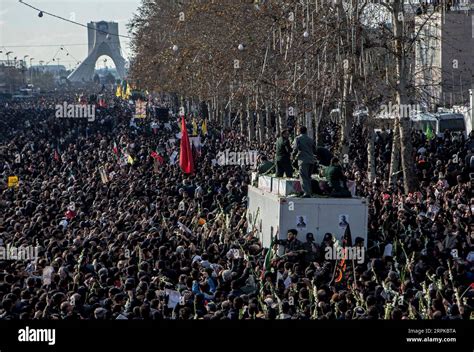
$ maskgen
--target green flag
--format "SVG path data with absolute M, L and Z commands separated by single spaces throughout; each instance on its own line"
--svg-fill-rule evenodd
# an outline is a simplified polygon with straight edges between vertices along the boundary
M 426 130 L 425 134 L 427 139 L 427 140 L 431 140 L 435 137 L 430 124 L 428 124 Z
M 273 259 L 274 258 L 273 247 L 278 234 L 278 229 L 277 232 L 274 237 L 273 235 L 271 238 L 271 241 L 268 252 L 266 254 L 263 267 L 262 276 L 267 272 L 270 272 L 271 262 Z

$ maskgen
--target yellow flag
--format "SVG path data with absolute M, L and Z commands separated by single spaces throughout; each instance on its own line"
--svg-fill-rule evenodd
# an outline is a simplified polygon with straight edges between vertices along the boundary
M 117 86 L 116 94 L 115 95 L 120 98 L 122 95 L 122 88 L 120 84 Z
M 125 99 L 129 100 L 132 94 L 131 93 L 131 88 L 130 84 L 127 84 L 127 88 L 125 94 Z
M 128 163 L 132 165 L 134 164 L 134 160 L 132 156 L 130 155 L 128 155 L 127 159 Z
M 10 188 L 14 187 L 18 187 L 19 179 L 18 181 L 18 176 L 9 176 L 8 179 L 8 187 Z
M 207 123 L 205 118 L 202 123 L 202 124 L 201 128 L 202 132 L 203 135 L 207 135 Z

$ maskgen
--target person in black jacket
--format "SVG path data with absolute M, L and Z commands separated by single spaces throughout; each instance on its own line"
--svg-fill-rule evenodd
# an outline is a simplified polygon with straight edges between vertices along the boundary
M 289 260 L 293 262 L 297 261 L 300 255 L 299 251 L 303 250 L 303 246 L 301 242 L 296 238 L 297 236 L 297 230 L 291 228 L 288 232 L 287 236 L 288 236 L 286 240 L 278 240 L 274 243 L 281 245 L 285 247 L 284 253 L 288 258 Z
M 277 139 L 276 144 L 275 162 L 276 166 L 276 177 L 283 177 L 283 175 L 290 178 L 293 176 L 293 168 L 291 162 L 291 156 L 292 150 L 289 138 L 289 134 L 288 130 L 283 130 L 279 138 Z

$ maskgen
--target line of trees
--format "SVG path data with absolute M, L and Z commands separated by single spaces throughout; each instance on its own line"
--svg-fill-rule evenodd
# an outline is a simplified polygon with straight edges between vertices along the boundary
M 420 40 L 413 14 L 401 0 L 374 2 L 351 0 L 274 0 L 270 1 L 204 0 L 175 1 L 165 0 L 144 0 L 136 15 L 128 25 L 133 37 L 131 75 L 144 88 L 158 92 L 177 93 L 183 101 L 196 105 L 206 103 L 210 119 L 225 127 L 237 128 L 250 139 L 262 142 L 276 135 L 287 126 L 289 117 L 297 124 L 307 125 L 316 137 L 321 120 L 329 117 L 329 112 L 337 108 L 340 131 L 338 151 L 342 156 L 348 152 L 355 110 L 363 105 L 370 114 L 363 122 L 368 125 L 369 175 L 373 175 L 373 154 L 373 135 L 374 119 L 384 104 L 415 105 L 418 93 L 413 80 L 415 43 Z M 414 173 L 409 119 L 395 111 L 394 138 L 390 181 L 395 182 L 398 169 L 402 170 L 406 193 L 414 191 L 417 185 Z M 424 22 L 429 23 L 430 15 L 425 15 Z

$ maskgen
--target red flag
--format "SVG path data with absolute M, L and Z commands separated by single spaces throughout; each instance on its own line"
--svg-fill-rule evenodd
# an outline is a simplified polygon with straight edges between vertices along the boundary
M 159 164 L 163 164 L 164 160 L 159 154 L 154 151 L 153 150 L 150 156 L 159 162 Z
M 116 154 L 118 154 L 118 148 L 116 142 L 114 141 L 113 149 L 113 153 Z
M 185 120 L 183 115 L 181 123 L 182 128 L 182 135 L 180 143 L 180 157 L 179 164 L 181 168 L 184 173 L 190 174 L 194 172 L 194 165 L 192 151 L 190 145 L 189 137 L 187 132 Z
M 60 157 L 58 152 L 56 148 L 54 151 L 54 155 L 53 157 L 55 161 L 60 161 Z

